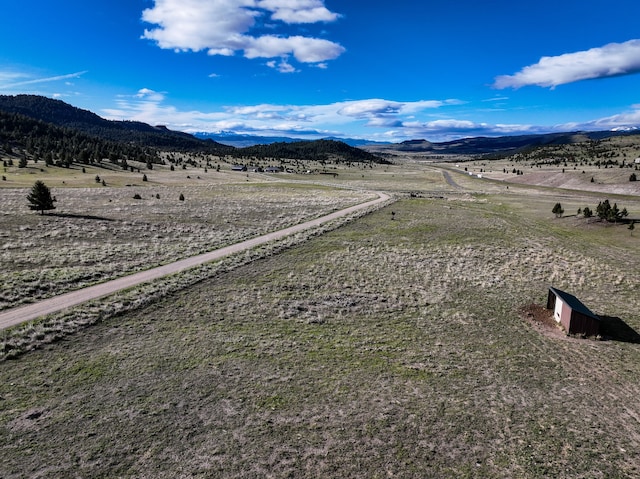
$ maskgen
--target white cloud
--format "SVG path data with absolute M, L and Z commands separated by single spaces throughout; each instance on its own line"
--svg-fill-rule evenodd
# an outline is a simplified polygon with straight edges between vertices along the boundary
M 137 92 L 136 97 L 139 98 L 143 98 L 149 101 L 154 101 L 159 102 L 164 100 L 164 94 L 155 91 L 147 88 L 142 88 Z
M 209 132 L 230 131 L 248 134 L 286 136 L 311 139 L 329 136 L 374 139 L 385 141 L 400 141 L 408 139 L 425 138 L 431 141 L 444 141 L 476 136 L 496 136 L 584 130 L 602 130 L 627 128 L 640 126 L 640 105 L 632 105 L 629 111 L 603 118 L 579 123 L 568 123 L 557 125 L 495 124 L 464 118 L 446 117 L 434 118 L 435 114 L 442 115 L 444 110 L 464 103 L 458 100 L 426 100 L 407 102 L 378 99 L 355 100 L 316 105 L 299 105 L 265 104 L 221 107 L 213 112 L 182 111 L 166 103 L 166 94 L 144 87 L 135 94 L 117 99 L 117 108 L 102 111 L 110 119 L 140 121 L 154 125 L 163 124 L 172 129 L 189 132 Z
M 8 72 L 0 73 L 0 89 L 5 89 L 19 87 L 36 84 L 55 82 L 65 80 L 78 78 L 87 73 L 86 71 L 79 72 L 68 74 L 49 77 L 33 78 L 24 74 L 14 73 Z
M 271 35 L 266 35 L 254 39 L 248 40 L 244 47 L 245 57 L 250 58 L 270 58 L 287 56 L 291 53 L 299 62 L 310 63 L 317 63 L 337 58 L 344 52 L 344 48 L 339 45 L 324 39 L 309 38 L 301 36 L 283 37 L 279 37 Z
M 271 68 L 277 69 L 280 73 L 293 73 L 298 71 L 285 59 L 282 59 L 280 62 L 272 61 L 267 62 L 266 65 Z
M 566 123 L 555 127 L 558 131 L 569 131 L 592 130 L 590 131 L 636 128 L 640 127 L 640 105 L 631 105 L 631 110 L 606 117 L 585 122 Z
M 459 100 L 446 100 L 442 101 L 438 100 L 407 102 L 390 101 L 381 99 L 370 99 L 365 100 L 345 102 L 345 106 L 338 111 L 342 115 L 357 118 L 378 118 L 393 115 L 408 114 L 423 110 L 440 108 L 446 105 L 461 104 Z
M 305 23 L 328 22 L 335 21 L 339 15 L 328 10 L 320 0 L 263 0 L 257 2 L 257 7 L 273 12 L 271 18 L 274 20 L 280 20 L 286 23 Z
M 125 119 L 145 122 L 153 125 L 162 124 L 176 130 L 191 132 L 212 132 L 232 130 L 237 133 L 269 135 L 286 135 L 298 137 L 315 138 L 326 136 L 340 136 L 363 137 L 363 132 L 367 131 L 366 138 L 377 137 L 379 129 L 397 128 L 399 139 L 406 139 L 419 132 L 430 131 L 435 134 L 447 128 L 453 128 L 454 124 L 418 122 L 415 118 L 445 106 L 461 104 L 459 100 L 426 100 L 410 102 L 392 101 L 381 99 L 356 100 L 317 105 L 287 105 L 265 104 L 222 107 L 215 112 L 183 111 L 165 104 L 165 94 L 144 87 L 134 95 L 117 98 L 117 108 L 102 111 L 108 118 L 121 120 Z M 458 124 L 458 132 L 465 129 Z
M 636 39 L 621 43 L 612 43 L 599 48 L 551 57 L 542 57 L 538 63 L 525 67 L 515 75 L 505 75 L 496 77 L 494 87 L 499 89 L 510 88 L 518 88 L 529 85 L 554 88 L 559 85 L 584 80 L 631 74 L 640 72 L 640 40 Z
M 160 48 L 196 52 L 206 50 L 208 54 L 230 56 L 242 51 L 246 58 L 285 58 L 291 56 L 301 63 L 321 64 L 339 57 L 345 50 L 343 46 L 329 40 L 306 36 L 285 34 L 281 35 L 260 35 L 258 19 L 265 17 L 285 25 L 334 21 L 339 16 L 325 8 L 322 0 L 154 0 L 154 7 L 143 10 L 142 18 L 145 22 L 156 25 L 156 28 L 144 30 L 143 38 L 155 41 Z M 291 72 L 291 68 L 279 68 L 284 72 Z
M 13 83 L 17 82 L 22 79 L 25 78 L 25 74 L 16 72 L 8 71 L 0 71 L 0 85 L 4 85 Z

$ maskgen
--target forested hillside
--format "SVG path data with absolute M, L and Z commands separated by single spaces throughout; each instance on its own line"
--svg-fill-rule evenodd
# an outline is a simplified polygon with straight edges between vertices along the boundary
M 144 147 L 140 145 L 105 139 L 87 134 L 75 129 L 60 127 L 16 113 L 8 113 L 0 110 L 0 152 L 5 156 L 18 156 L 23 159 L 42 161 L 48 165 L 67 166 L 75 162 L 88 164 L 108 159 L 126 169 L 128 160 L 134 160 L 146 163 L 156 163 L 160 161 L 157 151 L 152 148 Z
M 288 159 L 324 161 L 382 163 L 386 161 L 370 153 L 335 140 L 302 141 L 290 143 L 285 142 L 239 148 L 220 144 L 210 139 L 199 139 L 187 133 L 173 131 L 163 126 L 152 126 L 139 122 L 105 120 L 92 112 L 74 107 L 61 101 L 33 95 L 0 96 L 0 146 L 8 155 L 17 150 L 30 159 L 41 159 L 49 164 L 68 166 L 72 162 L 90 163 L 108 159 L 125 167 L 128 159 L 150 163 L 159 163 L 159 151 L 172 151 L 233 157 L 240 161 L 250 159 Z
M 216 142 L 212 140 L 201 140 L 185 133 L 173 131 L 161 126 L 152 126 L 139 122 L 106 120 L 89 111 L 80 109 L 61 101 L 33 95 L 0 96 L 0 111 L 15 113 L 58 126 L 82 132 L 102 139 L 120 142 L 134 143 L 141 146 L 178 151 L 203 152 L 214 154 L 230 152 L 233 148 Z
M 312 160 L 321 162 L 334 160 L 348 162 L 356 162 L 387 163 L 387 161 L 368 152 L 348 145 L 342 142 L 333 140 L 318 140 L 314 141 L 303 141 L 288 143 L 280 142 L 267 145 L 256 145 L 235 150 L 233 154 L 236 157 L 246 157 L 282 159 L 291 158 L 296 158 Z

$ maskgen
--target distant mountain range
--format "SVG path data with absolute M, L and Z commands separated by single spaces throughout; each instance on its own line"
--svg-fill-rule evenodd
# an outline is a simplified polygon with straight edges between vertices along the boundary
M 308 141 L 286 137 L 266 137 L 236 134 L 232 132 L 190 134 L 171 130 L 163 126 L 152 126 L 142 122 L 106 120 L 92 112 L 74 107 L 62 101 L 34 95 L 18 95 L 14 96 L 0 95 L 0 112 L 13 113 L 106 140 L 165 150 L 201 152 L 239 157 L 249 156 L 285 158 L 289 157 L 298 158 L 305 154 L 312 154 L 314 159 L 334 157 L 338 156 L 348 161 L 381 161 L 373 155 L 395 152 L 408 152 L 441 155 L 468 155 L 508 153 L 543 146 L 569 144 L 626 135 L 640 135 L 640 130 L 632 129 L 615 131 L 575 132 L 494 137 L 475 137 L 437 143 L 421 139 L 411 140 L 400 143 L 379 143 L 356 139 L 326 138 L 322 140 Z
M 239 134 L 232 132 L 221 132 L 215 133 L 199 132 L 194 134 L 195 138 L 206 139 L 210 139 L 223 144 L 239 148 L 274 143 L 290 143 L 304 141 L 309 141 L 301 138 L 297 138 L 278 136 L 263 136 L 243 134 Z M 342 142 L 353 147 L 359 147 L 367 145 L 389 145 L 389 142 L 377 142 L 361 139 L 330 137 L 326 137 L 322 140 L 330 140 Z
M 457 155 L 471 155 L 501 153 L 513 153 L 520 150 L 553 145 L 560 145 L 580 143 L 592 140 L 599 140 L 619 136 L 640 135 L 640 130 L 634 129 L 606 131 L 594 131 L 590 132 L 584 131 L 528 135 L 493 137 L 476 137 L 466 138 L 445 142 L 433 143 L 423 139 L 405 141 L 401 143 L 390 145 L 367 146 L 366 150 L 374 152 L 404 152 Z

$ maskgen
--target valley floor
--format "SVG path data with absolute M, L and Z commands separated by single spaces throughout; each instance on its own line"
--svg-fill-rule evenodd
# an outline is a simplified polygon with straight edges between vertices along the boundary
M 438 172 L 413 170 L 403 189 L 394 190 L 400 201 L 340 228 L 263 259 L 219 273 L 136 310 L 104 320 L 62 340 L 0 364 L 0 455 L 3 459 L 3 477 L 225 477 L 375 477 L 578 478 L 633 477 L 640 475 L 640 344 L 619 339 L 593 340 L 546 334 L 521 314 L 524 306 L 545 303 L 550 284 L 576 295 L 597 314 L 618 318 L 631 330 L 640 331 L 637 301 L 640 240 L 622 225 L 604 226 L 550 214 L 559 193 L 567 211 L 595 200 L 588 195 L 488 184 L 453 174 L 459 188 L 452 188 Z M 374 180 L 354 175 L 353 182 L 397 182 L 400 171 L 389 171 Z M 640 216 L 640 198 L 621 200 L 633 215 Z

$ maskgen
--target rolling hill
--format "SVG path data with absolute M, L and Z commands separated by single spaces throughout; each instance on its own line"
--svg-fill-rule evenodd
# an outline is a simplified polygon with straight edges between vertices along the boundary
M 377 156 L 337 140 L 327 140 L 282 142 L 238 148 L 216 142 L 210 138 L 201 138 L 182 132 L 173 131 L 163 126 L 153 126 L 140 122 L 107 120 L 90 111 L 77 108 L 62 101 L 34 95 L 0 96 L 0 111 L 3 121 L 0 131 L 0 140 L 12 148 L 25 149 L 36 144 L 42 149 L 41 154 L 45 154 L 50 141 L 44 140 L 42 136 L 63 138 L 78 137 L 74 144 L 91 144 L 92 158 L 106 157 L 103 152 L 124 148 L 124 145 L 147 149 L 204 153 L 239 158 L 310 159 L 324 161 L 369 162 L 380 163 L 386 161 Z M 89 147 L 84 146 L 79 150 L 75 147 L 71 153 L 74 158 Z

